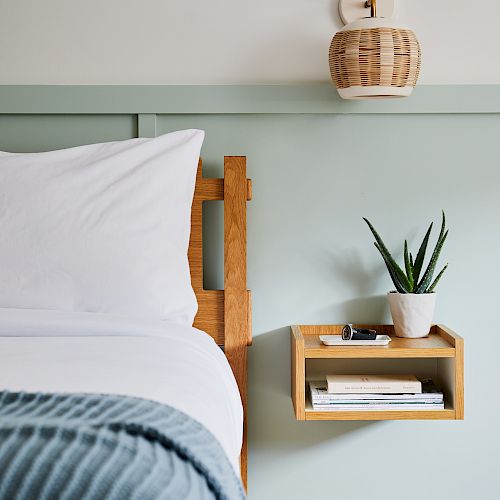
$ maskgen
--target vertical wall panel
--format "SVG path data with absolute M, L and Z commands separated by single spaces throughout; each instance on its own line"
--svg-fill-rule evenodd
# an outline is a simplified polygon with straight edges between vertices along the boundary
M 154 137 L 157 135 L 156 124 L 156 118 L 157 118 L 156 114 L 146 113 L 138 114 L 138 137 Z

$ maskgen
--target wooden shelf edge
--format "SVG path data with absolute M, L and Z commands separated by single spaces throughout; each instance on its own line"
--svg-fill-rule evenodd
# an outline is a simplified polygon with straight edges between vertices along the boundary
M 330 348 L 330 350 L 313 348 L 306 348 L 304 352 L 307 359 L 353 359 L 357 358 L 361 359 L 392 358 L 404 358 L 408 359 L 415 358 L 454 358 L 456 354 L 455 348 L 442 348 L 438 349 L 424 348 L 421 349 L 415 348 L 402 349 L 396 348 L 382 350 L 379 346 L 372 349 L 369 347 L 357 347 L 348 347 Z
M 304 405 L 306 397 L 305 378 L 305 367 L 304 344 L 304 340 L 298 326 L 292 326 L 290 338 L 291 342 L 291 385 L 292 401 L 295 415 L 297 420 L 305 420 L 305 405 Z
M 348 346 L 330 347 L 322 345 L 318 337 L 325 334 L 340 334 L 342 325 L 293 325 L 291 329 L 295 338 L 304 345 L 304 356 L 308 359 L 350 359 L 403 358 L 409 359 L 414 358 L 456 358 L 458 350 L 463 343 L 463 339 L 450 329 L 443 325 L 433 325 L 430 336 L 422 339 L 402 339 L 394 336 L 394 325 L 355 325 L 377 329 L 380 333 L 392 336 L 393 340 L 388 346 Z
M 454 331 L 446 326 L 442 324 L 437 324 L 432 326 L 432 331 L 440 335 L 448 341 L 452 345 L 453 345 L 456 349 L 457 345 L 463 344 L 463 338 Z
M 356 421 L 374 421 L 397 420 L 456 420 L 455 409 L 433 410 L 415 410 L 393 411 L 380 410 L 366 411 L 349 411 L 327 412 L 315 411 L 311 408 L 306 408 L 305 413 L 305 420 L 309 421 L 313 420 L 320 421 L 351 420 Z

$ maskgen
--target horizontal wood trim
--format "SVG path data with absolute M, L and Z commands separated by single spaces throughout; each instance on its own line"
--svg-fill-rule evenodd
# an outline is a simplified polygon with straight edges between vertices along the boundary
M 319 412 L 306 408 L 305 415 L 305 421 L 317 420 L 329 421 L 336 420 L 359 421 L 405 420 L 453 420 L 456 418 L 454 409 L 437 410 L 431 411 L 427 410 L 413 411 L 356 411 L 346 412 L 341 411 L 329 412 Z
M 196 187 L 199 189 L 198 197 L 203 201 L 211 201 L 224 200 L 224 178 L 202 178 L 197 181 L 200 184 Z M 246 179 L 246 196 L 248 202 L 252 199 L 252 183 L 251 179 Z
M 455 351 L 452 349 L 433 350 L 427 349 L 388 349 L 383 346 L 372 349 L 369 347 L 341 347 L 337 348 L 329 346 L 324 347 L 331 350 L 327 351 L 320 349 L 311 349 L 306 347 L 305 354 L 305 358 L 310 359 L 375 359 L 379 358 L 386 359 L 403 359 L 438 358 L 455 358 Z
M 419 85 L 409 98 L 371 101 L 343 101 L 330 83 L 300 85 L 0 85 L 0 114 L 256 114 L 392 114 L 477 113 L 500 113 L 500 85 Z M 149 117 L 146 134 L 150 136 L 152 125 Z

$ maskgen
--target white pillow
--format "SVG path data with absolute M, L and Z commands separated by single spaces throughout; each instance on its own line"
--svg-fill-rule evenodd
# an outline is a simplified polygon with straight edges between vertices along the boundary
M 144 318 L 169 320 L 177 323 L 192 324 L 197 310 L 196 298 L 192 289 L 187 255 L 190 233 L 190 217 L 199 155 L 205 132 L 198 130 L 185 130 L 150 139 L 139 139 L 90 145 L 50 152 L 26 154 L 0 153 L 0 307 L 115 313 Z

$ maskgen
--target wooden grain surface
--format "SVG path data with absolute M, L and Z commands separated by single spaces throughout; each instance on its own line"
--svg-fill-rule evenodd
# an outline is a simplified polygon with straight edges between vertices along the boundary
M 193 325 L 211 335 L 218 344 L 223 347 L 238 384 L 244 409 L 244 417 L 243 444 L 241 454 L 241 475 L 245 488 L 247 484 L 247 346 L 251 344 L 251 294 L 246 288 L 246 200 L 251 199 L 252 191 L 251 181 L 246 178 L 246 159 L 242 157 L 224 157 L 224 179 L 203 178 L 201 158 L 198 167 L 195 192 L 192 206 L 191 225 L 191 234 L 188 255 L 190 264 L 192 285 L 198 301 L 198 311 Z M 224 290 L 205 290 L 203 284 L 203 233 L 202 209 L 204 201 L 224 200 Z
M 456 414 L 455 419 L 464 420 L 464 339 L 454 331 L 444 325 L 435 325 L 435 329 L 449 342 L 454 345 L 456 356 L 451 360 L 438 360 L 438 375 L 443 385 L 447 390 L 449 397 L 453 404 Z
M 246 158 L 231 156 L 224 159 L 224 329 L 225 333 L 224 342 L 224 350 L 230 364 L 239 387 L 244 410 L 243 446 L 241 456 L 241 473 L 246 485 L 247 471 L 247 345 L 250 339 L 249 325 L 249 317 L 250 297 L 247 290 L 246 206 L 248 188 L 246 177 Z
M 305 367 L 304 344 L 304 339 L 301 334 L 298 325 L 291 326 L 291 385 L 292 401 L 297 421 L 298 420 L 305 420 Z
M 455 368 L 455 399 L 454 403 L 456 414 L 456 418 L 463 420 L 464 418 L 464 408 L 465 404 L 464 399 L 464 342 L 461 338 L 456 340 L 455 349 L 456 347 Z
M 314 411 L 309 401 L 306 402 L 305 420 L 351 420 L 355 421 L 368 420 L 372 421 L 385 420 L 448 420 L 456 418 L 456 413 L 454 409 L 445 408 L 444 410 L 438 410 L 388 411 L 383 410 L 375 411 L 342 411 L 328 412 Z
M 192 285 L 198 301 L 198 311 L 193 325 L 211 335 L 218 344 L 223 346 L 225 339 L 224 314 L 224 290 L 205 290 L 203 286 L 203 243 L 202 220 L 202 208 L 205 201 L 224 200 L 224 179 L 214 178 L 204 178 L 202 172 L 202 160 L 200 159 L 198 167 L 195 192 L 192 206 L 191 223 L 191 234 L 188 255 L 190 265 Z M 244 196 L 246 200 L 251 199 L 252 191 L 251 179 L 245 179 L 246 192 Z M 250 335 L 247 344 L 252 343 Z

